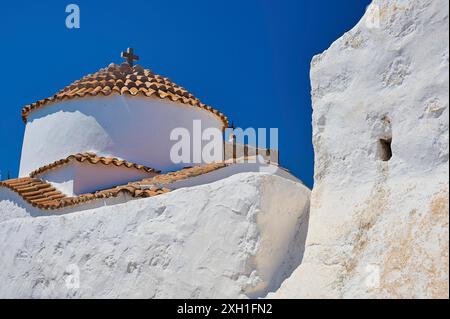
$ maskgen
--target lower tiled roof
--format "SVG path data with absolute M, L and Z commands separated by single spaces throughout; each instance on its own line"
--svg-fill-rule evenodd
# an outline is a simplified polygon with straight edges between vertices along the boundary
M 98 199 L 115 197 L 122 193 L 126 193 L 136 198 L 143 197 L 150 197 L 170 192 L 169 188 L 163 186 L 173 182 L 208 173 L 228 165 L 225 163 L 213 163 L 206 165 L 182 169 L 178 171 L 165 174 L 161 174 L 154 177 L 145 179 L 139 182 L 134 182 L 108 189 L 73 197 L 68 196 L 59 191 L 49 183 L 38 178 L 32 177 L 28 177 L 12 179 L 0 182 L 0 187 L 5 187 L 15 192 L 31 205 L 40 209 L 49 210 L 60 209 L 84 203 Z
M 50 184 L 46 182 L 36 178 L 28 177 L 22 178 L 12 179 L 0 182 L 0 186 L 6 187 L 19 194 L 23 199 L 29 203 L 34 206 L 39 206 L 44 205 L 48 202 L 56 201 L 66 197 L 66 196 Z
M 33 206 L 42 209 L 58 209 L 83 203 L 102 198 L 116 197 L 122 192 L 128 193 L 133 197 L 151 197 L 171 191 L 169 189 L 153 187 L 155 188 L 141 189 L 128 185 L 119 186 L 109 189 L 100 191 L 90 194 L 85 194 L 73 197 L 68 196 L 60 192 L 49 183 L 45 181 L 35 178 L 27 177 L 8 180 L 0 182 L 0 186 L 6 187 L 20 195 L 24 200 Z
M 54 162 L 50 164 L 44 166 L 30 173 L 30 177 L 35 177 L 49 170 L 57 168 L 67 164 L 71 162 L 76 161 L 82 163 L 84 162 L 94 164 L 113 165 L 118 167 L 122 167 L 135 169 L 140 170 L 144 172 L 151 173 L 158 173 L 160 172 L 152 168 L 115 158 L 109 157 L 104 157 L 98 156 L 93 153 L 87 152 L 85 153 L 80 153 L 68 156 L 68 157 Z
M 166 185 L 178 181 L 205 174 L 224 167 L 228 165 L 222 161 L 218 163 L 213 163 L 201 166 L 185 168 L 181 170 L 174 172 L 170 172 L 165 174 L 161 174 L 151 178 L 146 178 L 139 182 L 131 183 L 134 185 Z

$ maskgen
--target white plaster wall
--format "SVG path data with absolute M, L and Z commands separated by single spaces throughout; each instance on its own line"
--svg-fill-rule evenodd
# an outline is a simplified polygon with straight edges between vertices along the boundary
M 16 193 L 9 189 L 4 187 L 0 187 L 0 223 L 8 220 L 20 218 L 29 218 L 51 216 L 58 216 L 76 212 L 95 209 L 103 207 L 111 207 L 120 204 L 122 204 L 134 199 L 128 193 L 119 193 L 117 197 L 98 199 L 85 203 L 57 210 L 43 210 L 32 206 Z
M 91 193 L 99 190 L 106 189 L 131 182 L 136 181 L 155 176 L 155 173 L 147 173 L 136 169 L 132 169 L 121 167 L 116 167 L 112 165 L 96 165 L 88 163 L 74 163 L 76 172 L 74 183 L 74 193 L 78 195 L 80 194 Z
M 70 214 L 10 219 L 0 223 L 0 298 L 240 298 L 264 296 L 268 291 L 274 291 L 301 261 L 308 218 L 309 190 L 302 185 L 277 176 L 257 173 L 243 173 L 210 184 L 176 190 L 170 193 L 106 207 L 100 207 Z M 70 275 L 76 275 L 74 269 L 78 270 L 79 287 L 66 285 Z M 3 213 L 4 202 L 0 201 L 0 217 Z
M 50 170 L 38 176 L 36 176 L 47 181 L 65 194 L 71 196 L 89 193 L 121 185 L 155 176 L 155 173 L 149 173 L 135 169 L 133 169 L 111 165 L 93 164 L 85 162 L 83 163 L 74 162 L 64 166 Z
M 105 206 L 112 206 L 124 203 L 130 200 L 137 200 L 126 194 L 121 194 L 117 197 L 103 199 L 99 199 L 67 208 L 45 211 L 34 207 L 29 204 L 14 192 L 4 187 L 0 187 L 0 222 L 4 220 L 20 217 L 33 217 L 59 215 L 93 209 Z M 208 184 L 220 181 L 242 173 L 251 173 L 263 176 L 277 176 L 303 186 L 304 191 L 304 195 L 309 197 L 310 190 L 298 179 L 289 172 L 274 165 L 262 164 L 258 162 L 256 163 L 238 163 L 209 173 L 172 183 L 164 186 L 174 191 L 178 189 L 187 188 Z M 65 170 L 61 169 L 50 171 L 52 175 L 41 175 L 38 177 L 45 177 L 45 179 L 65 194 L 69 196 L 76 195 L 73 190 L 73 176 L 77 168 L 68 166 Z M 302 196 L 301 200 L 305 199 Z
M 311 215 L 304 258 L 299 267 L 274 296 L 284 298 L 449 298 L 449 0 L 376 0 L 358 25 L 335 42 L 323 53 L 313 58 L 311 68 L 311 80 L 313 107 L 313 137 L 315 152 L 315 181 L 311 199 Z M 392 159 L 384 162 L 379 155 L 379 139 L 392 136 Z M 378 19 L 378 27 L 368 27 Z
M 44 174 L 38 174 L 36 177 L 47 181 L 60 191 L 68 196 L 74 196 L 74 192 L 75 168 L 73 164 L 70 164 L 56 169 L 52 169 L 43 173 Z
M 253 163 L 238 163 L 213 171 L 209 173 L 200 175 L 195 177 L 191 177 L 187 179 L 168 184 L 167 187 L 170 189 L 176 189 L 195 186 L 215 182 L 229 177 L 236 174 L 248 172 L 260 173 L 279 176 L 297 183 L 302 183 L 299 179 L 294 176 L 289 172 L 274 165 L 263 164 L 259 162 Z
M 219 118 L 210 112 L 196 107 L 161 99 L 153 98 L 112 95 L 107 97 L 95 97 L 70 100 L 50 105 L 35 111 L 29 115 L 24 137 L 19 175 L 26 176 L 32 171 L 42 166 L 76 153 L 90 151 L 102 156 L 120 157 L 129 161 L 162 170 L 170 170 L 184 167 L 190 163 L 173 164 L 170 158 L 170 149 L 175 142 L 170 140 L 170 132 L 177 127 L 183 127 L 192 132 L 193 120 L 201 120 L 203 129 L 209 127 L 222 128 L 222 123 Z
M 5 187 L 0 187 L 0 223 L 7 220 L 17 218 L 29 217 L 33 207 L 24 202 L 22 198 L 16 193 Z

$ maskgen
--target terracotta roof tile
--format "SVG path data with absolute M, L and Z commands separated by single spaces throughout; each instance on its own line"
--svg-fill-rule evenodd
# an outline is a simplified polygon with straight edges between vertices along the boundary
M 104 157 L 100 157 L 93 153 L 80 153 L 71 155 L 64 159 L 59 160 L 52 163 L 44 166 L 30 173 L 30 177 L 35 177 L 49 170 L 57 168 L 65 165 L 73 161 L 82 162 L 80 163 L 87 162 L 93 164 L 113 165 L 119 167 L 123 167 L 140 170 L 149 173 L 160 173 L 156 170 L 145 166 L 122 160 L 116 158 Z
M 155 187 L 143 190 L 129 185 L 119 186 L 109 189 L 96 192 L 92 194 L 85 194 L 74 197 L 67 196 L 57 190 L 48 183 L 42 180 L 35 178 L 28 177 L 26 178 L 19 178 L 0 182 L 0 187 L 3 186 L 17 193 L 26 201 L 33 206 L 42 209 L 59 209 L 87 202 L 101 198 L 117 197 L 119 193 L 124 192 L 129 194 L 133 197 L 151 197 L 171 191 L 168 189 Z
M 223 162 L 218 163 L 213 163 L 201 166 L 192 167 L 183 169 L 175 172 L 172 172 L 155 176 L 155 177 L 143 179 L 143 180 L 139 182 L 131 183 L 133 185 L 141 185 L 139 186 L 148 185 L 166 185 L 178 181 L 208 173 L 225 167 L 227 164 Z
M 138 95 L 149 97 L 158 97 L 164 99 L 168 99 L 201 108 L 209 111 L 216 115 L 223 123 L 225 127 L 228 127 L 228 120 L 225 115 L 209 106 L 202 103 L 194 96 L 185 89 L 174 83 L 167 78 L 156 74 L 149 70 L 143 69 L 139 64 L 132 67 L 125 63 L 118 65 L 112 63 L 106 68 L 101 69 L 97 72 L 86 76 L 79 80 L 74 82 L 49 98 L 43 99 L 31 104 L 25 106 L 22 110 L 22 118 L 25 123 L 28 116 L 32 111 L 43 107 L 56 101 L 61 101 L 67 99 L 78 98 L 90 96 L 117 94 L 128 94 L 133 96 Z
M 47 201 L 53 200 L 65 197 L 65 195 L 58 191 L 56 189 L 46 182 L 36 178 L 26 177 L 28 178 L 21 178 L 4 181 L 0 182 L 0 186 L 6 187 L 12 190 L 20 195 L 23 199 L 29 203 L 34 206 L 40 206 Z
M 6 187 L 20 195 L 26 201 L 36 208 L 47 210 L 53 210 L 60 209 L 77 205 L 98 199 L 115 197 L 123 192 L 137 198 L 144 197 L 151 197 L 166 193 L 171 191 L 163 185 L 208 173 L 228 165 L 224 163 L 214 163 L 201 166 L 186 168 L 176 172 L 172 172 L 155 176 L 155 177 L 136 182 L 126 184 L 93 193 L 80 195 L 75 197 L 66 196 L 46 181 L 33 177 L 29 177 L 12 179 L 0 182 L 0 187 Z

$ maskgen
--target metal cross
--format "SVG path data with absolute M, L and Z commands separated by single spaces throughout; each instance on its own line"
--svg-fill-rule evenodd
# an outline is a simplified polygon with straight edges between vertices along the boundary
M 127 48 L 127 51 L 121 53 L 121 57 L 126 59 L 127 63 L 131 66 L 133 66 L 133 62 L 139 60 L 139 56 L 135 55 L 134 56 L 134 52 L 133 48 Z

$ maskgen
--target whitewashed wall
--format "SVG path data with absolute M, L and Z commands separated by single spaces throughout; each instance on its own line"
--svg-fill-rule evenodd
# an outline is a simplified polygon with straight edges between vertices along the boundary
M 177 127 L 183 127 L 192 132 L 193 120 L 201 120 L 202 128 L 214 127 L 220 129 L 222 125 L 220 119 L 210 112 L 196 107 L 161 99 L 141 97 L 134 97 L 114 95 L 106 97 L 96 97 L 70 100 L 47 106 L 30 114 L 28 120 L 25 131 L 19 175 L 26 176 L 32 171 L 42 166 L 76 153 L 90 151 L 102 156 L 114 156 L 161 170 L 170 170 L 188 166 L 184 163 L 174 164 L 170 158 L 170 149 L 175 142 L 170 140 L 170 132 Z
M 302 185 L 277 176 L 257 173 L 245 173 L 235 175 L 210 184 L 181 189 L 154 197 L 130 201 L 121 204 L 109 205 L 113 199 L 95 201 L 76 209 L 91 207 L 91 209 L 62 215 L 55 210 L 37 218 L 24 217 L 24 212 L 17 208 L 16 216 L 0 222 L 0 298 L 236 298 L 263 297 L 270 291 L 274 291 L 301 261 L 308 224 L 309 190 Z M 0 199 L 0 218 L 13 203 Z M 67 285 L 72 276 L 79 286 Z
M 304 260 L 275 296 L 283 298 L 449 298 L 449 40 L 449 0 L 406 1 L 402 0 L 375 0 L 359 24 L 335 42 L 323 53 L 312 59 L 311 78 L 313 109 L 313 137 L 315 153 L 315 178 L 311 201 L 311 214 Z M 380 153 L 380 139 L 392 138 L 392 158 L 387 161 Z M 379 28 L 372 23 L 379 18 Z
M 262 158 L 254 162 L 243 162 L 232 165 L 213 171 L 209 173 L 174 182 L 166 185 L 169 189 L 177 189 L 187 187 L 191 187 L 215 182 L 240 173 L 252 172 L 279 176 L 297 183 L 303 184 L 302 181 L 297 178 L 288 171 L 281 168 L 275 165 L 269 165 L 262 162 Z
M 106 165 L 86 163 L 71 163 L 66 166 L 51 170 L 36 176 L 49 182 L 59 190 L 69 196 L 85 194 L 121 185 L 155 176 L 155 173 L 149 173 L 135 169 L 121 167 L 117 167 L 113 165 Z

